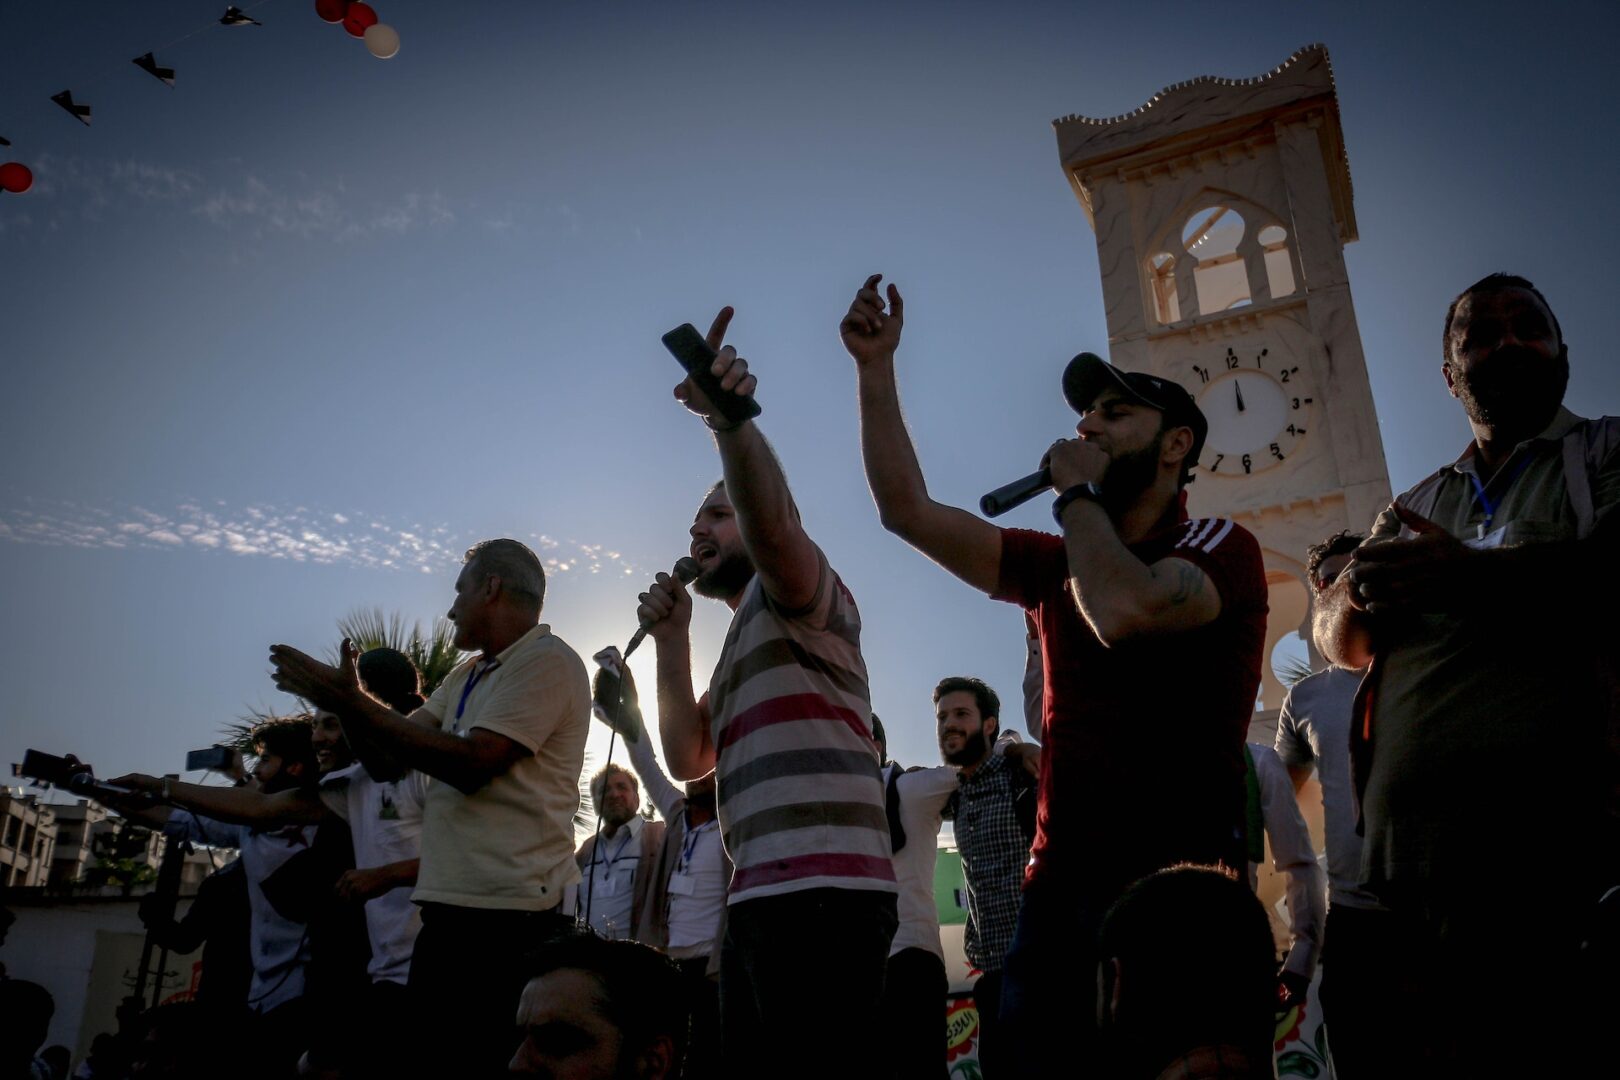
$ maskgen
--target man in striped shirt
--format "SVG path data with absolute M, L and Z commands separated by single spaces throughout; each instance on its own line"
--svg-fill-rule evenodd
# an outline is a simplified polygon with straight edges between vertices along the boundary
M 666 763 L 675 779 L 693 780 L 715 771 L 722 836 L 734 864 L 721 957 L 721 1042 L 728 1072 L 751 1075 L 768 1062 L 773 1074 L 820 1075 L 819 1057 L 803 1051 L 805 1025 L 830 1006 L 863 1022 L 874 1014 L 882 994 L 886 958 L 897 923 L 896 886 L 877 746 L 871 733 L 869 696 L 856 602 L 803 527 L 779 464 L 754 421 L 728 422 L 690 379 L 675 387 L 675 396 L 714 431 L 725 478 L 707 493 L 690 529 L 692 555 L 702 569 L 692 591 L 727 604 L 735 613 L 708 691 L 700 701 L 694 694 L 690 661 L 691 598 L 679 581 L 663 573 L 643 596 L 639 616 L 657 644 L 659 718 Z M 731 346 L 720 347 L 732 313 L 728 307 L 717 316 L 707 340 L 719 352 L 712 369 L 723 389 L 751 398 L 757 381 Z M 852 1062 L 858 1076 L 875 1065 L 856 1054 Z
M 1244 866 L 1244 740 L 1259 681 L 1268 602 L 1261 553 L 1254 536 L 1227 519 L 1188 520 L 1181 492 L 1207 434 L 1207 423 L 1185 388 L 1146 373 L 1121 371 L 1086 353 L 1072 360 L 1063 378 L 1064 396 L 1080 416 L 1075 439 L 1059 439 L 1046 453 L 1060 535 L 995 527 L 977 516 L 931 499 L 900 411 L 894 367 L 903 321 L 903 301 L 892 284 L 884 301 L 875 275 L 859 290 L 840 328 L 857 365 L 865 470 L 884 525 L 975 588 L 1023 608 L 1036 624 L 1045 681 L 1037 831 L 1013 942 L 1003 972 L 1001 1018 L 1014 1074 L 1035 1075 L 1060 1057 L 1084 1072 L 1095 1034 L 1075 1020 L 1095 1015 L 1090 998 L 1100 917 L 1133 880 L 1180 861 Z

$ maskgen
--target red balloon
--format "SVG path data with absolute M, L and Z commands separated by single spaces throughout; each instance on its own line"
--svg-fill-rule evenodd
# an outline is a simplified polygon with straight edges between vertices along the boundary
M 315 9 L 318 16 L 327 23 L 339 23 L 344 21 L 347 12 L 351 5 L 351 0 L 316 0 Z
M 370 5 L 362 2 L 354 2 L 348 4 L 346 13 L 343 18 L 344 29 L 352 36 L 357 37 L 363 37 L 366 29 L 378 22 L 378 15 Z
M 0 163 L 0 190 L 20 194 L 28 191 L 33 182 L 33 173 L 24 165 L 17 162 Z

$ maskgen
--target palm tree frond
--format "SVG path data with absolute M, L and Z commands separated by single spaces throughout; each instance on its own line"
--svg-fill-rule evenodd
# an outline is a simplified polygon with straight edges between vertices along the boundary
M 414 622 L 408 628 L 403 616 L 397 612 L 388 614 L 379 608 L 356 610 L 338 621 L 338 628 L 342 636 L 350 639 L 361 652 L 376 648 L 392 648 L 407 655 L 417 668 L 421 679 L 421 694 L 429 696 L 466 656 L 453 642 L 454 632 L 450 623 L 442 617 L 434 620 L 429 633 L 424 634 L 421 622 Z

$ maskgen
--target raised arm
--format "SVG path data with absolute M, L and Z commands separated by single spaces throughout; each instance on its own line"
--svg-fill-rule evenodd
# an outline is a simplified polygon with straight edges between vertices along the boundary
M 344 639 L 340 664 L 334 668 L 286 645 L 272 646 L 273 679 L 279 688 L 338 715 L 346 732 L 354 730 L 402 764 L 452 785 L 464 794 L 473 794 L 533 752 L 516 740 L 476 725 L 462 737 L 402 715 L 370 697 L 362 690 L 355 666 L 357 654 L 351 641 Z
M 690 593 L 678 579 L 661 572 L 646 592 L 641 593 L 637 616 L 655 642 L 657 653 L 657 691 L 660 737 L 671 776 L 682 781 L 700 778 L 716 767 L 707 711 L 694 695 L 690 659 L 690 621 L 693 608 Z
M 321 821 L 328 812 L 315 791 L 298 788 L 267 794 L 248 787 L 220 787 L 199 785 L 170 780 L 167 784 L 166 799 L 174 805 L 215 820 L 258 827 L 311 824 Z M 113 785 L 154 794 L 165 793 L 165 781 L 161 778 L 140 774 L 128 774 L 110 781 Z
M 606 666 L 598 670 L 593 696 L 596 717 L 616 729 L 622 738 L 634 770 L 644 786 L 647 794 L 666 821 L 673 819 L 676 805 L 685 796 L 668 778 L 660 766 L 650 740 L 646 735 L 634 676 L 627 665 L 621 664 L 617 675 Z
M 1294 796 L 1290 779 L 1274 751 L 1259 744 L 1250 744 L 1260 790 L 1262 818 L 1271 849 L 1274 869 L 1287 877 L 1285 899 L 1288 910 L 1292 942 L 1283 970 L 1283 983 L 1291 995 L 1302 994 L 1313 976 L 1322 943 L 1326 914 L 1325 877 L 1315 855 L 1307 827 Z
M 839 327 L 843 343 L 856 363 L 863 463 L 882 526 L 965 582 L 986 593 L 994 593 L 1000 580 L 1001 530 L 967 511 L 932 500 L 901 411 L 895 371 L 895 357 L 904 321 L 904 301 L 893 283 L 887 287 L 888 309 L 877 289 L 882 275 L 871 275 L 859 291 Z
M 739 534 L 767 594 L 787 609 L 801 609 L 813 601 L 822 573 L 821 557 L 803 527 L 779 462 L 753 419 L 732 424 L 719 414 L 701 388 L 689 378 L 676 386 L 674 395 L 691 411 L 703 419 L 713 432 L 720 455 L 727 493 L 735 511 Z M 758 382 L 732 346 L 721 344 L 733 313 L 728 306 L 717 315 L 706 339 L 718 354 L 711 369 L 723 389 L 752 398 Z

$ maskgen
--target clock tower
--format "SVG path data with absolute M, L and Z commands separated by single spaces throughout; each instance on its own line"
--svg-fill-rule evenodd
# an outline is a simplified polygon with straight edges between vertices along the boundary
M 1357 238 L 1350 178 L 1328 52 L 1318 44 L 1302 49 L 1269 74 L 1245 81 L 1203 77 L 1169 87 L 1130 114 L 1105 120 L 1072 115 L 1054 123 L 1062 166 L 1096 233 L 1112 363 L 1179 381 L 1192 392 L 1209 421 L 1208 437 L 1188 493 L 1191 514 L 1232 518 L 1253 532 L 1264 550 L 1271 608 L 1261 689 L 1262 708 L 1274 716 L 1284 692 L 1268 661 L 1279 639 L 1307 627 L 1306 547 L 1342 529 L 1365 531 L 1390 500 L 1390 487 L 1343 256 L 1343 246 Z

